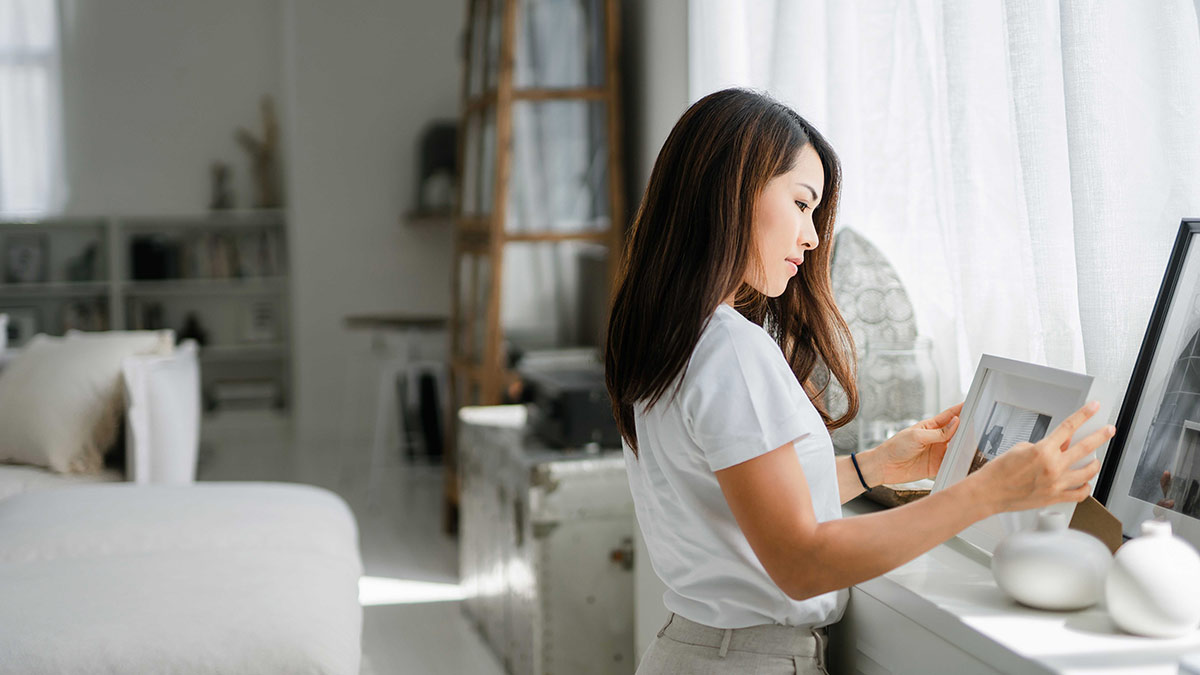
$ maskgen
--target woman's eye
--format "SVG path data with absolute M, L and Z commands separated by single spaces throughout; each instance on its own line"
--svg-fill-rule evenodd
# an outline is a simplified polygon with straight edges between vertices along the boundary
M 801 212 L 805 212 L 809 208 L 807 204 L 800 201 L 795 201 L 794 203 L 798 206 Z

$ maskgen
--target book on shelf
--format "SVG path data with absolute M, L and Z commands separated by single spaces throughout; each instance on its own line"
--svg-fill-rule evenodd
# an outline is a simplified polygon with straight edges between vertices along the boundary
M 131 272 L 134 280 L 153 279 L 232 279 L 278 277 L 286 274 L 282 235 L 278 232 L 265 230 L 190 232 L 181 236 L 169 237 L 161 234 L 137 235 L 131 239 Z

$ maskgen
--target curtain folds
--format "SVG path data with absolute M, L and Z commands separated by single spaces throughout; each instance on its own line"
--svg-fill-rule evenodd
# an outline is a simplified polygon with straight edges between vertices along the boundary
M 839 224 L 860 230 L 889 257 L 913 297 L 921 332 L 933 338 L 945 404 L 962 399 L 982 352 L 1092 373 L 1104 395 L 1117 404 L 1131 372 L 1180 218 L 1200 215 L 1200 30 L 1194 1 L 998 0 L 975 2 L 798 0 L 691 0 L 689 7 L 690 100 L 731 85 L 764 89 L 810 119 L 829 139 L 843 160 L 845 186 Z

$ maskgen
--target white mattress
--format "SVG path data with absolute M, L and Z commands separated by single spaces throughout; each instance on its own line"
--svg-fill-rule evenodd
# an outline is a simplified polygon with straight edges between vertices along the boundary
M 204 483 L 193 486 L 139 486 L 123 483 L 29 493 L 0 501 L 0 670 L 5 672 L 78 674 L 107 673 L 299 673 L 355 675 L 359 672 L 362 617 L 356 591 L 362 570 L 353 515 L 339 497 L 316 487 L 271 483 Z
M 0 463 L 0 500 L 23 493 L 54 488 L 96 483 L 115 482 L 124 481 L 124 476 L 119 470 L 107 469 L 97 474 L 62 474 L 42 468 L 24 465 Z

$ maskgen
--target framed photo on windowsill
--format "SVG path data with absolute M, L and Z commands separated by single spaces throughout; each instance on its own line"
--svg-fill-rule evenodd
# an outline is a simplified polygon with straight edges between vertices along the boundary
M 937 492 L 956 483 L 1019 443 L 1039 441 L 1065 419 L 1086 403 L 1093 384 L 1091 376 L 989 355 L 982 355 L 960 416 L 960 425 L 948 447 L 932 491 Z M 958 536 L 989 553 L 1010 533 L 1034 526 L 1038 510 L 999 514 L 969 527 Z M 1063 512 L 1069 521 L 1075 504 L 1061 504 L 1050 508 Z M 1090 457 L 1079 463 L 1086 464 Z
M 1137 536 L 1142 521 L 1153 518 L 1170 521 L 1174 532 L 1200 547 L 1200 248 L 1197 244 L 1200 219 L 1182 220 L 1160 289 L 1118 418 L 1106 461 L 1097 482 L 1096 496 L 1121 522 L 1125 537 Z

